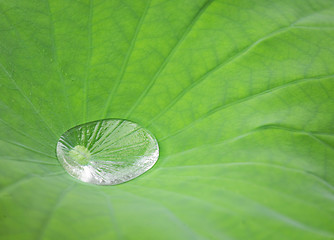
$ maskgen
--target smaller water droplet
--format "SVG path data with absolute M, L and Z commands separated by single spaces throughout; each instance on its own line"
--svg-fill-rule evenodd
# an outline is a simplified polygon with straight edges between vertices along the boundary
M 158 144 L 154 136 L 147 130 L 135 123 L 127 120 L 115 119 L 107 119 L 86 123 L 72 128 L 65 132 L 60 138 L 57 145 L 57 156 L 60 162 L 68 173 L 81 181 L 101 185 L 112 185 L 122 183 L 130 180 L 142 174 L 151 168 L 157 160 L 159 155 L 159 149 Z

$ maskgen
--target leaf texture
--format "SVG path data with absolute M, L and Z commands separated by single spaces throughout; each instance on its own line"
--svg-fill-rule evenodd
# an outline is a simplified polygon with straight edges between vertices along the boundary
M 131 0 L 117 1 L 13 0 L 0 2 L 0 236 L 2 240 L 48 239 L 199 239 L 311 239 L 334 239 L 334 81 L 334 2 L 330 0 L 259 0 L 255 1 L 209 0 Z M 152 132 L 159 142 L 160 157 L 156 165 L 145 174 L 129 182 L 113 186 L 97 186 L 79 182 L 65 172 L 56 158 L 55 150 L 58 139 L 66 130 L 79 124 L 105 118 L 120 118 L 137 122 Z

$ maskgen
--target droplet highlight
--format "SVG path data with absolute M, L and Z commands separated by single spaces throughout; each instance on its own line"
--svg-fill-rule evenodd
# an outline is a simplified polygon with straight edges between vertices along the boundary
M 57 155 L 58 159 L 68 173 L 72 176 L 84 182 L 100 185 L 113 185 L 123 183 L 139 176 L 151 168 L 156 162 L 159 156 L 159 147 L 157 141 L 153 135 L 147 130 L 135 123 L 127 120 L 117 119 L 107 119 L 86 123 L 72 128 L 65 132 L 60 138 L 57 144 Z

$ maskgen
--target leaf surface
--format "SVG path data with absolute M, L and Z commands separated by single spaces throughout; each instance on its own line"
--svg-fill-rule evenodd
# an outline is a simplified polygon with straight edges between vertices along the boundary
M 330 0 L 260 0 L 254 1 L 210 0 L 68 1 L 62 0 L 0 1 L 0 239 L 255 239 L 334 239 L 334 191 L 334 3 Z M 145 174 L 129 182 L 113 186 L 98 186 L 82 183 L 69 176 L 63 169 L 56 158 L 55 149 L 58 139 L 66 130 L 79 124 L 106 118 L 120 118 L 135 121 L 151 131 L 159 141 L 160 157 L 156 165 Z

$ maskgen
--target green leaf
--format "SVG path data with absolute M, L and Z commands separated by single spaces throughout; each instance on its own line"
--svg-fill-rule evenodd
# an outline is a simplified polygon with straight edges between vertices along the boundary
M 334 239 L 334 63 L 334 2 L 330 0 L 238 0 L 170 0 L 74 1 L 62 0 L 2 0 L 0 6 L 0 237 L 4 240 L 49 239 L 252 239 Z M 142 176 L 123 184 L 112 186 L 97 186 L 79 182 L 66 173 L 56 158 L 55 150 L 58 139 L 66 130 L 79 124 L 105 118 L 121 118 L 137 122 L 155 135 L 160 145 L 160 157 L 156 165 Z

